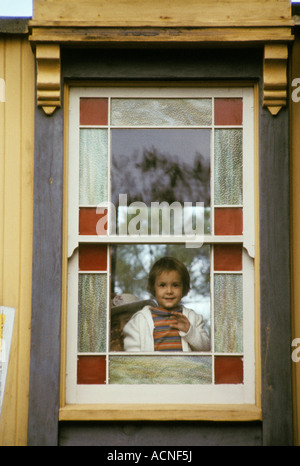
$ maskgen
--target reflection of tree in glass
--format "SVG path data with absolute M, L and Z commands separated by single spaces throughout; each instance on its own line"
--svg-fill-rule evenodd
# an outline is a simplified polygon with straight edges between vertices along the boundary
M 119 194 L 127 194 L 127 205 L 137 201 L 143 202 L 150 207 L 152 202 L 166 202 L 170 205 L 174 202 L 189 202 L 194 204 L 198 202 L 204 202 L 206 209 L 205 231 L 209 232 L 210 180 L 210 161 L 196 151 L 194 158 L 159 152 L 154 145 L 149 149 L 145 148 L 141 151 L 135 151 L 129 155 L 124 155 L 119 152 L 117 156 L 112 155 L 111 168 L 112 201 L 117 207 L 119 202 Z M 151 267 L 156 260 L 166 255 L 176 257 L 186 265 L 190 273 L 191 279 L 191 291 L 188 296 L 189 301 L 198 303 L 208 299 L 210 295 L 210 253 L 209 246 L 204 246 L 200 248 L 187 248 L 183 245 L 167 244 L 127 244 L 111 247 L 111 295 L 126 293 L 133 294 L 142 300 L 150 298 L 147 289 L 147 279 Z M 113 313 L 111 325 L 114 335 L 111 339 L 111 346 L 113 350 L 122 350 L 121 337 L 123 323 L 115 322 Z
M 146 299 L 150 296 L 147 292 L 147 280 L 150 269 L 154 262 L 161 257 L 166 256 L 172 256 L 177 258 L 183 262 L 189 270 L 191 279 L 191 293 L 195 296 L 208 297 L 210 293 L 210 253 L 209 246 L 205 245 L 200 248 L 187 248 L 183 245 L 169 244 L 158 245 L 142 244 L 136 244 L 132 245 L 112 246 L 112 264 L 114 272 L 112 275 L 112 294 L 130 293 L 142 299 Z
M 176 155 L 159 153 L 153 145 L 150 150 L 144 149 L 142 153 L 136 151 L 131 155 L 112 156 L 112 201 L 117 205 L 119 193 L 128 195 L 128 203 L 136 201 L 141 201 L 150 206 L 151 202 L 157 201 L 160 202 L 165 201 L 169 203 L 176 201 L 181 202 L 204 202 L 207 207 L 210 201 L 210 169 L 209 162 L 198 151 L 195 155 L 193 162 L 188 163 L 184 160 L 184 156 L 180 157 Z
M 188 162 L 176 155 L 159 153 L 153 145 L 150 150 L 136 151 L 131 155 L 112 156 L 112 201 L 118 206 L 118 194 L 127 194 L 127 202 L 141 201 L 150 206 L 151 202 L 191 202 L 204 202 L 207 207 L 210 202 L 210 168 L 209 161 L 197 151 L 192 161 Z M 113 287 L 120 291 L 132 293 L 142 297 L 146 289 L 146 279 L 152 264 L 160 257 L 167 255 L 173 255 L 184 262 L 191 274 L 192 288 L 199 294 L 207 296 L 209 292 L 209 254 L 208 249 L 204 247 L 197 249 L 169 244 L 165 245 L 125 245 L 116 249 L 112 255 Z

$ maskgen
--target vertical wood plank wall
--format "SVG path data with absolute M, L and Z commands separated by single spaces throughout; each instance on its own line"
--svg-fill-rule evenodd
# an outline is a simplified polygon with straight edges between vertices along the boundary
M 30 344 L 31 289 L 33 203 L 34 120 L 34 57 L 27 36 L 0 36 L 0 78 L 5 79 L 6 95 L 6 102 L 0 102 L 0 305 L 14 307 L 16 310 L 11 353 L 0 422 L 0 446 L 16 445 L 21 446 L 27 444 L 27 429 L 29 382 Z

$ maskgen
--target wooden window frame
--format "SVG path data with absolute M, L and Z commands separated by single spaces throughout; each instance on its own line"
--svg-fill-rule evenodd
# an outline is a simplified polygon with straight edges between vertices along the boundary
M 173 420 L 237 420 L 246 421 L 261 420 L 262 416 L 260 400 L 260 352 L 259 337 L 260 333 L 259 318 L 259 245 L 258 214 L 258 118 L 258 87 L 256 83 L 253 86 L 254 102 L 254 169 L 255 213 L 255 269 L 254 273 L 256 286 L 255 287 L 255 358 L 256 362 L 255 369 L 255 404 L 194 404 L 190 405 L 184 404 L 172 404 L 165 406 L 154 404 L 139 404 L 136 411 L 137 404 L 66 404 L 65 393 L 66 330 L 66 304 L 67 298 L 66 293 L 67 267 L 66 257 L 67 245 L 67 224 L 66 215 L 64 215 L 63 257 L 63 266 L 62 333 L 61 372 L 61 381 L 59 419 L 64 420 Z M 70 86 L 65 85 L 65 142 L 64 146 L 65 158 L 68 151 L 68 130 L 69 96 Z M 68 176 L 67 163 L 65 163 L 64 178 L 64 185 L 68 186 Z M 232 83 L 231 87 L 249 87 L 249 83 L 245 84 Z M 65 192 L 64 199 L 64 207 L 65 213 L 67 208 L 67 197 Z M 205 84 L 201 83 L 201 88 L 206 88 Z M 217 83 L 216 86 L 222 87 L 222 83 Z

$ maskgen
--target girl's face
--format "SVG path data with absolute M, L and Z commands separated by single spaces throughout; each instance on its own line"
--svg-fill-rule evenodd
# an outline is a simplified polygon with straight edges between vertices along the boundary
M 155 293 L 155 297 L 157 301 L 159 307 L 169 311 L 173 310 L 177 308 L 181 300 L 183 291 L 183 287 L 180 275 L 177 271 L 173 270 L 174 271 L 164 271 L 159 275 L 156 278 L 154 286 Z

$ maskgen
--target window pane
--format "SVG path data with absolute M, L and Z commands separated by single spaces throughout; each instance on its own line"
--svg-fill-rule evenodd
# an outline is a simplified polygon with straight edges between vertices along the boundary
M 108 121 L 108 98 L 80 98 L 80 125 L 107 125 Z
M 243 111 L 243 102 L 241 98 L 216 98 L 214 102 L 215 120 L 215 125 L 242 125 Z
M 243 351 L 243 322 L 242 307 L 243 303 L 242 292 L 242 274 L 215 274 L 214 281 L 214 292 L 215 310 L 214 321 L 215 335 L 214 337 L 215 351 L 220 352 L 239 353 Z
M 223 245 L 214 245 L 214 271 L 242 271 L 242 245 L 221 244 Z
M 205 232 L 210 231 L 209 211 L 210 207 L 210 130 L 150 129 L 144 130 L 126 129 L 122 130 L 116 129 L 112 131 L 112 158 L 111 169 L 112 201 L 115 206 L 119 206 L 119 194 L 127 194 L 127 204 L 138 201 L 150 206 L 152 202 L 165 202 L 170 205 L 174 202 L 178 202 L 182 205 L 186 202 L 194 203 L 203 201 L 206 210 L 205 215 Z
M 103 228 L 98 228 L 98 222 L 104 219 L 103 218 L 107 219 L 107 210 L 99 209 L 98 213 L 96 207 L 81 207 L 79 210 L 79 235 L 107 235 L 107 223 L 103 221 Z
M 215 384 L 236 384 L 243 383 L 243 358 L 234 356 L 217 356 L 214 361 L 215 365 Z
M 77 384 L 104 384 L 106 380 L 106 356 L 78 356 L 77 363 Z
M 187 248 L 183 245 L 166 244 L 162 245 L 134 244 L 136 245 L 119 245 L 111 247 L 111 293 L 112 297 L 111 316 L 111 341 L 112 343 L 111 350 L 118 351 L 123 349 L 123 343 L 120 339 L 122 334 L 122 329 L 131 316 L 147 304 L 154 298 L 147 290 L 147 279 L 150 270 L 155 261 L 162 257 L 167 256 L 175 257 L 185 264 L 189 272 L 191 281 L 191 289 L 187 296 L 182 299 L 184 306 L 188 308 L 193 309 L 196 313 L 201 314 L 205 323 L 205 329 L 210 335 L 210 247 L 206 245 L 199 248 Z M 124 295 L 126 299 L 128 294 L 128 301 L 133 295 L 136 299 L 125 306 L 123 302 L 118 302 Z
M 84 271 L 103 271 L 107 270 L 107 245 L 102 245 L 90 243 L 86 244 L 80 244 L 79 249 L 79 270 Z
M 243 235 L 243 208 L 233 207 L 235 208 L 215 208 L 215 235 Z
M 112 104 L 111 118 L 113 126 L 190 126 L 211 125 L 211 99 L 166 99 L 112 99 L 111 106 Z
M 218 130 L 215 130 L 215 179 L 214 183 L 215 193 L 215 205 L 233 205 L 242 204 L 242 130 L 240 129 L 222 129 Z
M 80 129 L 80 146 L 79 179 L 79 201 L 81 205 L 96 205 L 99 203 L 107 200 L 107 163 L 108 157 L 107 134 L 107 130 L 97 129 Z
M 105 274 L 79 274 L 79 298 L 78 321 L 78 352 L 104 352 L 106 349 L 106 334 L 107 292 L 107 278 Z
M 110 358 L 110 368 L 109 375 L 111 384 L 210 384 L 212 379 L 211 372 L 211 357 L 205 356 L 161 356 L 157 357 L 153 356 L 114 356 Z

